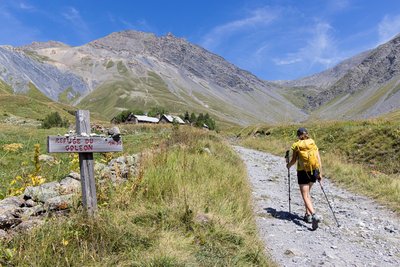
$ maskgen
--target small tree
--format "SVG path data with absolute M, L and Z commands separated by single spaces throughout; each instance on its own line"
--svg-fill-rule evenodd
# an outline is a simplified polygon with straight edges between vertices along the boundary
M 161 107 L 153 107 L 153 109 L 152 107 L 148 113 L 148 116 L 152 117 L 156 117 L 157 115 L 161 115 L 169 113 L 168 112 L 165 108 Z
M 190 121 L 190 116 L 188 112 L 189 111 L 186 111 L 183 118 L 184 118 L 185 121 Z
M 199 128 L 203 127 L 204 121 L 204 117 L 203 113 L 200 113 L 197 118 L 197 119 L 195 123 L 196 127 L 201 127 Z
M 195 123 L 197 121 L 197 117 L 196 117 L 195 113 L 191 113 L 189 121 L 191 123 Z
M 114 121 L 117 123 L 122 123 L 126 121 L 128 117 L 131 112 L 129 110 L 125 110 L 121 112 L 114 117 Z
M 116 115 L 114 118 L 115 123 L 125 123 L 128 118 L 130 114 L 139 115 L 144 115 L 144 113 L 143 111 L 138 109 L 133 109 L 135 110 L 125 110 Z
M 62 119 L 58 112 L 53 112 L 46 116 L 42 123 L 42 126 L 40 127 L 47 129 L 54 127 L 68 127 L 69 123 L 69 122 L 66 118 Z

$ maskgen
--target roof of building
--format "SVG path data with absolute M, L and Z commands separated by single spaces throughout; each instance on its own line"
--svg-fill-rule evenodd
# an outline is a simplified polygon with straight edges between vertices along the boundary
M 151 117 L 143 115 L 132 115 L 140 122 L 147 122 L 158 123 L 159 121 L 159 119 L 155 117 Z
M 174 120 L 174 119 L 180 124 L 185 124 L 185 123 L 179 116 L 171 115 L 165 115 L 164 113 L 163 117 L 165 117 L 171 124 Z

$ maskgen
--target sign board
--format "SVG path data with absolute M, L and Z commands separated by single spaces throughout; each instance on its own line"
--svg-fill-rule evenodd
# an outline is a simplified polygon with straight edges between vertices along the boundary
M 47 149 L 49 153 L 85 153 L 108 152 L 119 152 L 123 151 L 122 140 L 120 139 L 117 141 L 110 137 L 95 137 L 73 136 L 68 137 L 62 136 L 48 136 Z

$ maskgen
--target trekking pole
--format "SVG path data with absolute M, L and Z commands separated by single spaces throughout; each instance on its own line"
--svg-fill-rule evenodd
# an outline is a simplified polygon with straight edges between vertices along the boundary
M 337 224 L 337 227 L 340 227 L 340 225 L 336 217 L 332 207 L 328 199 L 324 189 L 319 179 L 318 181 L 319 183 L 323 193 L 324 194 L 326 199 L 331 211 L 332 211 L 333 216 Z
M 289 213 L 291 213 L 291 194 L 290 179 L 290 170 L 288 167 L 288 185 L 289 201 Z M 286 163 L 289 163 L 289 150 L 287 150 L 285 155 L 286 161 Z

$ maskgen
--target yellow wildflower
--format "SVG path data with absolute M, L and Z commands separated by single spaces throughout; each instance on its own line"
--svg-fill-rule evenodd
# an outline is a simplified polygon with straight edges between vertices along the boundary
M 6 144 L 2 146 L 2 149 L 7 152 L 16 152 L 24 147 L 23 146 L 21 143 L 12 143 L 10 144 Z

